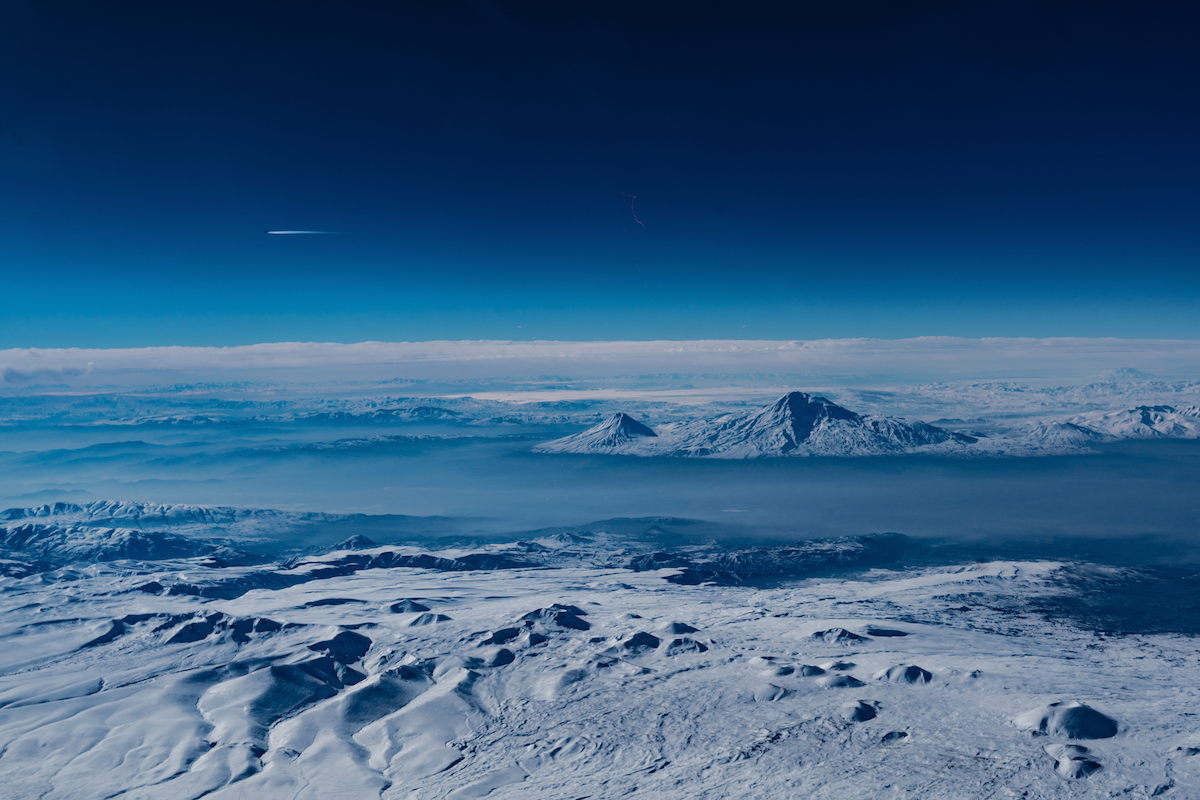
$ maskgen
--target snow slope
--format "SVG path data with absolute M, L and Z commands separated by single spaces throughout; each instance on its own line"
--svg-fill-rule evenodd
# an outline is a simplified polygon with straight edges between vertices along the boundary
M 613 452 L 647 437 L 652 438 L 658 436 L 653 430 L 622 412 L 618 412 L 585 431 L 543 445 L 538 449 L 542 452 L 557 452 L 574 453 L 597 452 L 602 453 Z
M 575 798 L 656 797 L 959 798 L 970 797 L 1195 796 L 1200 787 L 1199 667 L 1194 635 L 1101 635 L 1048 610 L 1074 566 L 1043 562 L 1005 562 L 822 578 L 771 588 L 683 585 L 666 580 L 678 570 L 589 567 L 447 571 L 390 566 L 347 572 L 331 568 L 354 553 L 345 551 L 280 567 L 307 575 L 305 582 L 256 589 L 225 598 L 147 591 L 145 585 L 247 570 L 183 564 L 110 565 L 0 581 L 0 781 L 9 796 L 52 798 Z
M 1200 438 L 1200 407 L 1194 406 L 1177 407 L 1166 405 L 1155 405 L 1108 411 L 1092 412 L 1071 417 L 1066 422 L 1114 439 L 1180 438 L 1185 439 Z

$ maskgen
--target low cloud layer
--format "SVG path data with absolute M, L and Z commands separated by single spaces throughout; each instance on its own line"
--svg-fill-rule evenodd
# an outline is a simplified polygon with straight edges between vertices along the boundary
M 9 388 L 38 383 L 62 383 L 74 387 L 105 385 L 132 386 L 201 381 L 293 381 L 468 380 L 547 376 L 604 379 L 650 375 L 802 375 L 842 383 L 904 383 L 941 380 L 993 380 L 1054 381 L 1086 379 L 1129 367 L 1166 379 L 1200 375 L 1200 341 L 1059 338 L 1055 339 L 924 337 L 900 340 L 852 339 L 806 341 L 754 341 L 720 340 L 628 342 L 472 341 L 326 343 L 278 343 L 231 347 L 152 347 L 136 349 L 13 349 L 0 351 L 0 374 Z

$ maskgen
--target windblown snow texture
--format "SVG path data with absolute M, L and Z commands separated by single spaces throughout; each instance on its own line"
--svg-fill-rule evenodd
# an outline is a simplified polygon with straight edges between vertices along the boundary
M 940 798 L 1003 796 L 1058 798 L 1076 782 L 1103 796 L 1186 796 L 1200 782 L 1200 743 L 1192 720 L 1200 699 L 1194 632 L 1115 634 L 1089 628 L 1069 612 L 1072 595 L 1094 591 L 1088 570 L 1118 584 L 1132 576 L 1116 570 L 1049 562 L 996 562 L 904 569 L 914 543 L 897 536 L 820 540 L 739 550 L 698 541 L 663 550 L 619 531 L 635 529 L 633 521 L 468 548 L 433 550 L 388 545 L 305 555 L 257 566 L 224 565 L 204 556 L 102 560 L 122 553 L 69 545 L 109 520 L 81 507 L 57 509 L 71 520 L 45 554 L 71 564 L 0 579 L 0 783 L 12 797 L 274 798 L 315 797 L 749 797 L 876 798 L 882 785 L 901 795 Z M 252 512 L 122 505 L 125 519 L 235 518 Z M 8 511 L 10 531 L 56 516 L 52 507 Z

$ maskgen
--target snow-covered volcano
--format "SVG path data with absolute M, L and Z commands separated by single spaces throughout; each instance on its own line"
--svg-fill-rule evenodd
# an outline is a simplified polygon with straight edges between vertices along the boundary
M 893 417 L 859 414 L 819 396 L 797 391 L 785 395 L 755 414 L 729 414 L 718 418 L 665 426 L 657 434 L 622 413 L 587 431 L 540 446 L 541 452 L 609 453 L 647 456 L 658 455 L 748 458 L 783 456 L 867 456 L 924 452 L 939 445 L 958 449 L 977 440 L 918 421 L 910 422 Z M 648 433 L 632 435 L 633 426 Z
M 608 452 L 641 439 L 658 436 L 653 430 L 624 413 L 618 411 L 600 423 L 582 432 L 544 445 L 538 449 L 542 452 Z
M 918 421 L 912 422 L 885 416 L 862 415 L 838 405 L 822 397 L 801 392 L 790 392 L 749 419 L 717 431 L 712 435 L 696 437 L 702 442 L 708 442 L 714 453 L 728 457 L 746 457 L 800 455 L 854 456 L 910 452 L 919 448 L 951 442 L 966 444 L 977 440 Z

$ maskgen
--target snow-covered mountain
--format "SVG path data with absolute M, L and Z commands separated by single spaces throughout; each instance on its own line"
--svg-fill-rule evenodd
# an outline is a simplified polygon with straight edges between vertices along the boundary
M 942 444 L 947 452 L 977 442 L 977 438 L 945 430 L 920 421 L 910 422 L 887 416 L 858 414 L 817 395 L 792 391 L 755 414 L 728 414 L 716 419 L 666 425 L 657 433 L 623 414 L 615 415 L 603 424 L 575 435 L 539 446 L 540 452 L 608 453 L 647 456 L 657 455 L 747 458 L 782 456 L 867 456 L 929 452 Z
M 1129 367 L 1125 367 L 1103 371 L 1099 377 L 1100 381 L 1111 383 L 1144 382 L 1152 381 L 1156 380 L 1156 377 L 1135 368 Z
M 962 445 L 976 442 L 975 438 L 955 433 L 921 422 L 910 422 L 886 416 L 862 415 L 842 407 L 822 397 L 800 392 L 790 392 L 757 414 L 745 419 L 728 419 L 713 427 L 695 426 L 690 430 L 679 432 L 680 449 L 699 455 L 715 455 L 731 458 L 796 455 L 845 456 L 879 455 L 914 452 L 932 445 L 951 443 Z
M 88 529 L 106 529 L 188 537 L 193 540 L 206 540 L 215 545 L 234 545 L 240 548 L 266 546 L 275 553 L 300 551 L 314 546 L 326 548 L 336 542 L 366 532 L 392 538 L 403 536 L 411 538 L 436 537 L 474 529 L 479 520 L 395 515 L 337 514 L 235 506 L 215 506 L 188 504 L 98 500 L 85 503 L 60 502 L 0 511 L 0 533 L 32 524 L 51 529 L 71 530 L 73 540 L 85 536 Z
M 0 512 L 0 575 L 23 575 L 117 561 L 193 560 L 194 566 L 248 566 L 285 558 L 277 567 L 264 567 L 249 575 L 211 571 L 206 579 L 191 578 L 184 584 L 167 583 L 156 590 L 205 596 L 235 596 L 255 588 L 275 587 L 373 569 L 416 568 L 443 571 L 601 567 L 648 571 L 668 567 L 680 570 L 678 582 L 734 585 L 757 580 L 800 577 L 820 570 L 862 568 L 895 560 L 912 549 L 911 541 L 897 533 L 797 541 L 786 546 L 731 548 L 706 537 L 730 533 L 729 529 L 699 520 L 656 517 L 612 519 L 574 528 L 509 534 L 498 542 L 478 542 L 462 536 L 456 545 L 441 539 L 380 545 L 359 533 L 335 544 L 301 549 L 294 542 L 290 548 L 251 539 L 228 538 L 232 518 L 288 520 L 308 516 L 266 509 L 99 502 L 84 505 L 62 503 Z M 336 530 L 357 525 L 369 530 L 372 518 L 359 515 L 320 515 L 338 524 Z M 141 528 L 110 527 L 117 518 L 142 522 Z M 285 537 L 292 529 L 285 526 L 278 529 Z M 187 523 L 172 529 L 170 521 Z M 157 520 L 160 530 L 146 523 Z
M 608 453 L 644 438 L 658 436 L 652 429 L 622 412 L 617 412 L 600 423 L 582 432 L 543 445 L 538 448 L 541 452 L 587 453 L 591 452 Z
M 1126 439 L 1200 438 L 1200 405 L 1149 405 L 1092 411 L 1065 417 L 1049 417 L 995 427 L 985 436 L 952 431 L 923 422 L 852 411 L 821 396 L 792 391 L 756 413 L 728 413 L 712 418 L 665 422 L 654 431 L 626 414 L 618 414 L 583 432 L 537 446 L 534 451 L 552 453 L 600 453 L 642 456 L 686 456 L 736 459 L 787 456 L 855 457 L 922 454 L 946 456 L 1039 456 L 1096 452 L 1097 444 Z
M 28 522 L 0 529 L 0 556 L 30 566 L 36 566 L 43 570 L 75 563 L 96 563 L 126 559 L 147 560 L 206 557 L 226 563 L 244 563 L 256 560 L 244 552 L 206 539 L 195 539 L 166 532 L 76 525 L 62 525 Z
M 1138 439 L 1171 438 L 1191 439 L 1200 438 L 1200 406 L 1185 406 L 1155 405 L 1108 411 L 1100 411 L 1071 416 L 1066 422 L 1113 439 Z
M 1200 407 L 1156 405 L 1097 411 L 1074 415 L 1065 419 L 1036 421 L 1017 426 L 989 439 L 986 444 L 996 455 L 1044 455 L 1098 452 L 1096 446 L 1106 442 L 1135 439 L 1200 439 Z
M 15 522 L 46 520 L 59 524 L 76 524 L 81 526 L 120 527 L 138 530 L 179 529 L 193 533 L 245 533 L 258 529 L 278 530 L 278 526 L 313 521 L 330 521 L 338 515 L 289 512 L 272 509 L 256 509 L 233 506 L 204 506 L 189 504 L 156 503 L 100 500 L 81 504 L 61 502 L 26 508 L 14 508 L 0 511 L 0 527 Z
M 1037 422 L 1015 429 L 1007 438 L 1015 448 L 1025 447 L 1031 452 L 1069 453 L 1074 452 L 1095 452 L 1093 446 L 1112 438 L 1085 426 L 1067 422 Z

